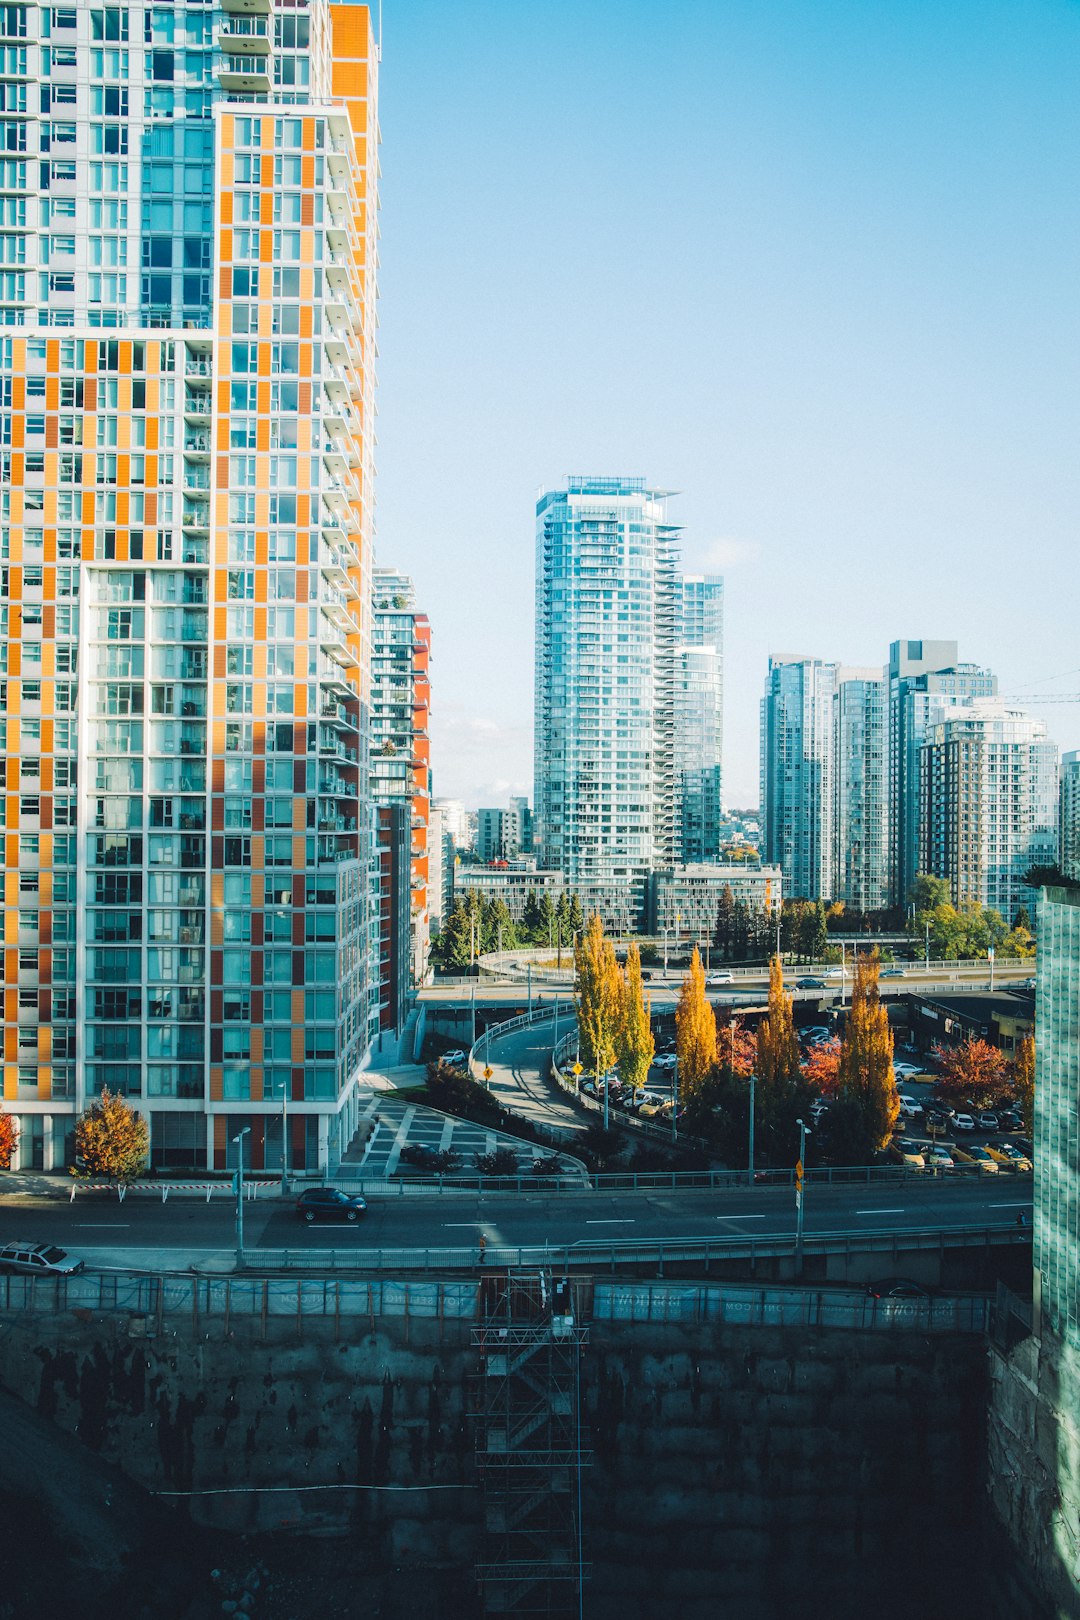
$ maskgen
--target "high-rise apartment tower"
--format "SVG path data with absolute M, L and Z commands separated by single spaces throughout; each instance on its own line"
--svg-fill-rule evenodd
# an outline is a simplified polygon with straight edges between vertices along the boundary
M 919 751 L 930 729 L 952 704 L 968 699 L 995 695 L 998 681 L 988 670 L 958 662 L 958 644 L 954 641 L 902 641 L 891 643 L 888 671 L 889 849 L 889 889 L 891 905 L 904 906 L 918 871 Z
M 920 750 L 918 869 L 949 880 L 954 904 L 969 902 L 997 909 L 1011 927 L 1019 908 L 1031 906 L 1034 893 L 1024 880 L 1031 868 L 1052 866 L 1057 860 L 1058 751 L 1041 721 L 1009 707 L 1001 698 L 984 698 L 948 707 L 943 719 L 932 726 Z
M 883 669 L 838 667 L 833 702 L 832 775 L 833 791 L 831 883 L 828 898 L 842 902 L 850 911 L 874 911 L 888 906 L 887 688 Z
M 247 1165 L 280 1168 L 287 1121 L 289 1166 L 326 1165 L 353 1132 L 358 1075 L 377 1023 L 372 807 L 367 763 L 376 269 L 377 51 L 367 7 L 313 0 L 98 6 L 75 0 L 69 6 L 0 5 L 4 105 L 0 165 L 0 493 L 7 745 L 4 1096 L 23 1124 L 23 1163 L 62 1163 L 77 1112 L 107 1084 L 149 1116 L 155 1165 L 228 1165 L 242 1146 Z
M 675 761 L 676 829 L 680 863 L 718 861 L 722 807 L 723 685 L 723 579 L 717 576 L 682 575 L 680 579 L 679 599 L 680 617 L 676 650 L 675 693 Z
M 565 491 L 546 491 L 536 506 L 535 842 L 540 867 L 560 870 L 585 907 L 598 909 L 611 928 L 634 928 L 645 920 L 647 874 L 656 866 L 671 866 L 675 843 L 675 651 L 680 617 L 675 528 L 667 521 L 664 492 L 649 489 L 642 478 L 571 477 Z
M 833 762 L 834 724 L 833 703 L 837 677 L 837 665 L 797 655 L 770 656 L 764 696 L 761 703 L 761 795 L 764 860 L 781 868 L 785 897 L 817 899 L 831 896 L 833 856 Z

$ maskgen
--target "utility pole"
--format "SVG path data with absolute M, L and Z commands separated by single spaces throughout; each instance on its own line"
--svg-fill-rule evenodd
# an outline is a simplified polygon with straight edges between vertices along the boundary
M 528 998 L 528 1010 L 530 1018 L 533 1010 L 531 977 L 532 973 L 532 966 L 531 961 L 527 964 Z
M 988 948 L 988 952 L 990 979 L 989 986 L 990 992 L 993 993 L 994 985 L 995 951 L 995 947 L 991 944 Z
M 795 1168 L 796 1218 L 795 1257 L 794 1268 L 796 1277 L 801 1277 L 803 1265 L 804 1221 L 804 1179 L 806 1138 L 810 1133 L 803 1121 L 800 1119 L 795 1122 L 799 1125 L 800 1139 L 799 1158 Z
M 282 1173 L 282 1193 L 286 1193 L 288 1186 L 288 1094 L 291 1081 L 291 1072 L 287 1072 L 283 1083 L 282 1100 L 283 1154 Z
M 927 920 L 925 927 L 925 937 L 924 960 L 925 971 L 929 973 L 929 962 L 930 958 L 929 953 L 930 949 L 929 938 L 929 921 Z
M 250 1132 L 250 1127 L 244 1127 L 237 1136 L 232 1138 L 233 1143 L 238 1146 L 238 1165 L 236 1175 L 236 1188 L 237 1200 L 235 1225 L 236 1233 L 237 1267 L 242 1270 L 244 1263 L 243 1209 L 243 1140 Z
M 475 1047 L 476 1041 L 476 983 L 474 979 L 472 986 L 471 995 L 471 1033 L 470 1050 Z
M 678 1059 L 676 1054 L 676 1060 L 672 1070 L 673 1080 L 672 1125 L 672 1143 L 675 1144 L 677 1140 L 678 1089 Z
M 845 1001 L 846 979 L 846 946 L 845 942 L 841 941 L 842 962 L 841 967 L 841 980 L 840 1003 L 842 1009 Z

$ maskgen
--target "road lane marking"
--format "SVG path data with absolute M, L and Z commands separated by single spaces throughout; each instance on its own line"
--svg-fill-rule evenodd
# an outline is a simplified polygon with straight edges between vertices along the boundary
M 718 1220 L 732 1221 L 753 1220 L 763 1220 L 769 1218 L 762 1214 L 754 1214 L 750 1215 L 726 1216 L 720 1216 L 714 1217 Z
M 634 1224 L 633 1218 L 610 1218 L 606 1219 L 592 1219 L 586 1220 L 585 1224 Z
M 443 1223 L 445 1229 L 475 1229 L 484 1223 L 474 1222 L 469 1222 L 465 1223 Z
M 987 1206 L 991 1208 L 1028 1208 L 1031 1202 L 1031 1200 L 1021 1202 L 1003 1203 L 992 1203 Z
M 876 1209 L 872 1209 L 856 1210 L 854 1213 L 858 1215 L 872 1215 L 899 1214 L 905 1212 L 903 1208 Z
M 78 1229 L 129 1229 L 129 1223 L 77 1223 Z

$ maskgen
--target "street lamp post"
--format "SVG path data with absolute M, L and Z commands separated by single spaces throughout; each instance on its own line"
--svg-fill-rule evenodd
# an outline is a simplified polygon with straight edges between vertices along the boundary
M 676 1059 L 672 1069 L 673 1085 L 672 1116 L 672 1139 L 673 1145 L 677 1140 L 678 1089 L 678 1059 L 676 1053 Z
M 609 1086 L 606 1080 L 604 1085 L 603 1108 L 603 1128 L 605 1132 L 609 1129 Z M 599 1054 L 597 1054 L 596 1063 L 596 1086 L 598 1091 L 600 1084 Z
M 750 1098 L 749 1103 L 748 1148 L 748 1174 L 750 1187 L 754 1186 L 756 1108 L 755 1107 L 756 1085 L 756 1075 L 752 1072 L 749 1077 Z
M 238 1268 L 242 1269 L 244 1262 L 243 1216 L 243 1140 L 250 1132 L 250 1127 L 244 1127 L 232 1140 L 238 1147 L 238 1164 L 236 1176 L 237 1203 L 236 1212 L 236 1240 Z
M 929 920 L 925 925 L 924 967 L 926 972 L 929 972 L 930 951 L 929 934 Z
M 845 999 L 846 981 L 846 943 L 841 940 L 841 954 L 842 952 L 841 975 L 840 1005 L 843 1009 Z
M 801 1276 L 803 1263 L 804 1205 L 804 1177 L 806 1137 L 811 1134 L 801 1119 L 796 1121 L 799 1127 L 800 1135 L 799 1157 L 795 1172 L 796 1204 L 796 1230 L 794 1267 L 796 1277 Z
M 283 1154 L 282 1167 L 282 1194 L 286 1193 L 288 1189 L 288 1094 L 291 1081 L 289 1072 L 287 1071 L 283 1082 L 282 1099 L 282 1119 L 283 1137 L 282 1150 Z

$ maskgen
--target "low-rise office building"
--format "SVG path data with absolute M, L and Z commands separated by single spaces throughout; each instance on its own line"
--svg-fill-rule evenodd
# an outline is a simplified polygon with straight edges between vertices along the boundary
M 704 863 L 681 866 L 651 873 L 649 881 L 649 932 L 655 936 L 681 933 L 689 937 L 711 938 L 716 925 L 720 898 L 730 888 L 733 900 L 755 913 L 766 912 L 779 914 L 782 901 L 781 867 L 748 862 L 725 865 Z

